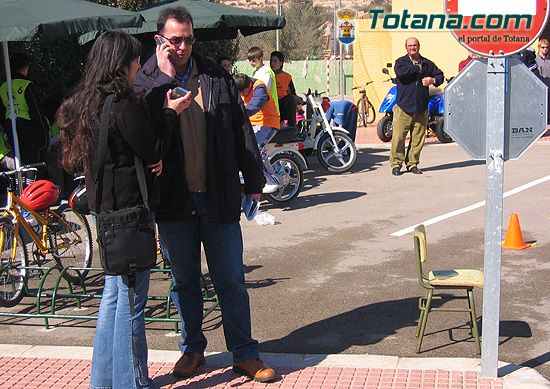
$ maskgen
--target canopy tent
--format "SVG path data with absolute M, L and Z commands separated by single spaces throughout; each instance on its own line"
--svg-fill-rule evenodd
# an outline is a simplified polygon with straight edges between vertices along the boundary
M 284 17 L 241 8 L 227 6 L 222 4 L 201 0 L 164 0 L 144 8 L 139 11 L 146 21 L 141 27 L 124 29 L 131 34 L 157 33 L 157 19 L 161 11 L 169 7 L 183 6 L 190 12 L 193 18 L 194 34 L 199 41 L 204 41 L 226 39 L 233 39 L 237 37 L 238 32 L 245 36 L 271 30 L 282 29 L 286 22 Z
M 92 31 L 103 31 L 111 29 L 134 27 L 140 27 L 143 23 L 143 17 L 138 13 L 102 5 L 84 0 L 49 0 L 45 1 L 29 0 L 0 0 L 0 41 L 2 42 L 8 91 L 12 90 L 11 70 L 9 60 L 8 41 L 31 41 L 38 33 L 52 39 L 68 36 L 77 36 Z M 14 109 L 12 93 L 8 93 L 10 118 L 11 118 L 16 168 L 20 168 L 20 154 L 16 128 L 16 117 Z

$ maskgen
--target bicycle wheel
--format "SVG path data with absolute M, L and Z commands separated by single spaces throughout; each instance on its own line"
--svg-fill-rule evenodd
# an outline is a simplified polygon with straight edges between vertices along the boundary
M 26 285 L 28 273 L 27 274 L 28 259 L 26 247 L 23 242 L 19 233 L 15 233 L 16 229 L 14 223 L 10 220 L 0 222 L 0 306 L 7 307 L 12 307 L 16 305 L 21 301 L 25 294 Z
M 366 99 L 366 108 L 365 112 L 366 116 L 366 122 L 367 124 L 371 124 L 375 122 L 376 116 L 375 109 L 373 105 L 367 97 Z
M 358 114 L 358 124 L 363 126 L 364 127 L 368 126 L 367 125 L 367 116 L 368 114 L 366 105 L 365 100 L 364 98 L 360 98 L 357 102 Z
M 91 267 L 93 250 L 91 232 L 88 222 L 84 216 L 77 213 L 67 205 L 63 205 L 51 212 L 52 218 L 52 223 L 49 227 L 49 235 L 52 254 L 56 262 L 62 267 L 70 266 L 77 268 L 82 268 L 85 270 L 79 270 L 84 279 L 90 271 L 86 269 Z M 77 271 L 73 270 L 68 270 L 65 274 L 65 278 L 72 283 L 80 283 Z

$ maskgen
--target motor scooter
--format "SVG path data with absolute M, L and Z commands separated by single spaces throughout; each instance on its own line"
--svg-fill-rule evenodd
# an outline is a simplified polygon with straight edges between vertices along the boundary
M 355 163 L 357 156 L 357 149 L 347 130 L 342 127 L 335 127 L 331 126 L 325 114 L 325 110 L 322 105 L 326 100 L 322 98 L 318 92 L 312 94 L 309 90 L 306 96 L 306 119 L 299 123 L 299 130 L 298 139 L 303 142 L 302 155 L 308 155 L 315 154 L 323 168 L 334 173 L 341 173 L 349 170 Z
M 452 142 L 452 138 L 444 131 L 444 92 L 439 92 L 430 96 L 428 107 L 429 116 L 427 129 L 431 129 L 436 135 L 438 139 L 441 143 L 447 143 Z M 387 142 L 391 141 L 393 132 L 393 109 L 397 101 L 397 86 L 393 85 L 388 92 L 381 104 L 379 111 L 385 115 L 378 123 L 377 128 L 377 134 L 380 140 Z M 389 70 L 385 68 L 381 71 L 385 74 L 389 75 Z M 397 79 L 391 78 L 387 80 L 395 84 Z

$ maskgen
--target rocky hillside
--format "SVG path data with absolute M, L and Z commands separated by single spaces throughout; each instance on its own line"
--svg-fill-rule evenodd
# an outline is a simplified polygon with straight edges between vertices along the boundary
M 386 4 L 391 4 L 391 0 L 335 0 L 331 1 L 323 0 L 313 0 L 314 4 L 331 8 L 332 9 L 336 5 L 337 8 L 340 3 L 342 8 L 346 8 L 348 7 L 359 11 L 363 11 L 370 8 L 374 4 L 377 8 Z M 219 2 L 230 6 L 234 6 L 242 8 L 254 8 L 271 7 L 275 8 L 278 0 L 219 0 Z M 280 3 L 283 8 L 289 0 L 280 0 Z

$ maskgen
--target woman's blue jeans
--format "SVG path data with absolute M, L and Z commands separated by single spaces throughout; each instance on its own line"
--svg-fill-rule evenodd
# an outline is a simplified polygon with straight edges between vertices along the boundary
M 150 271 L 137 272 L 135 290 L 135 314 L 133 319 L 130 315 L 128 292 L 128 276 L 105 276 L 105 284 L 101 300 L 95 334 L 90 383 L 90 389 L 150 389 L 159 387 L 148 379 L 147 354 L 147 346 L 145 334 L 144 309 L 146 305 L 149 286 Z
M 203 303 L 200 280 L 201 274 L 201 241 L 204 247 L 210 276 L 220 304 L 225 338 L 228 350 L 232 352 L 235 363 L 259 357 L 258 342 L 252 339 L 249 298 L 245 285 L 243 261 L 243 246 L 241 230 L 238 222 L 222 224 L 216 224 L 212 215 L 211 216 L 207 193 L 192 193 L 197 216 L 191 220 L 158 223 L 159 235 L 162 249 L 171 266 L 174 284 L 171 293 L 172 298 L 180 316 L 182 328 L 182 338 L 179 347 L 182 352 L 191 352 L 202 353 L 206 350 L 207 340 L 202 331 Z

